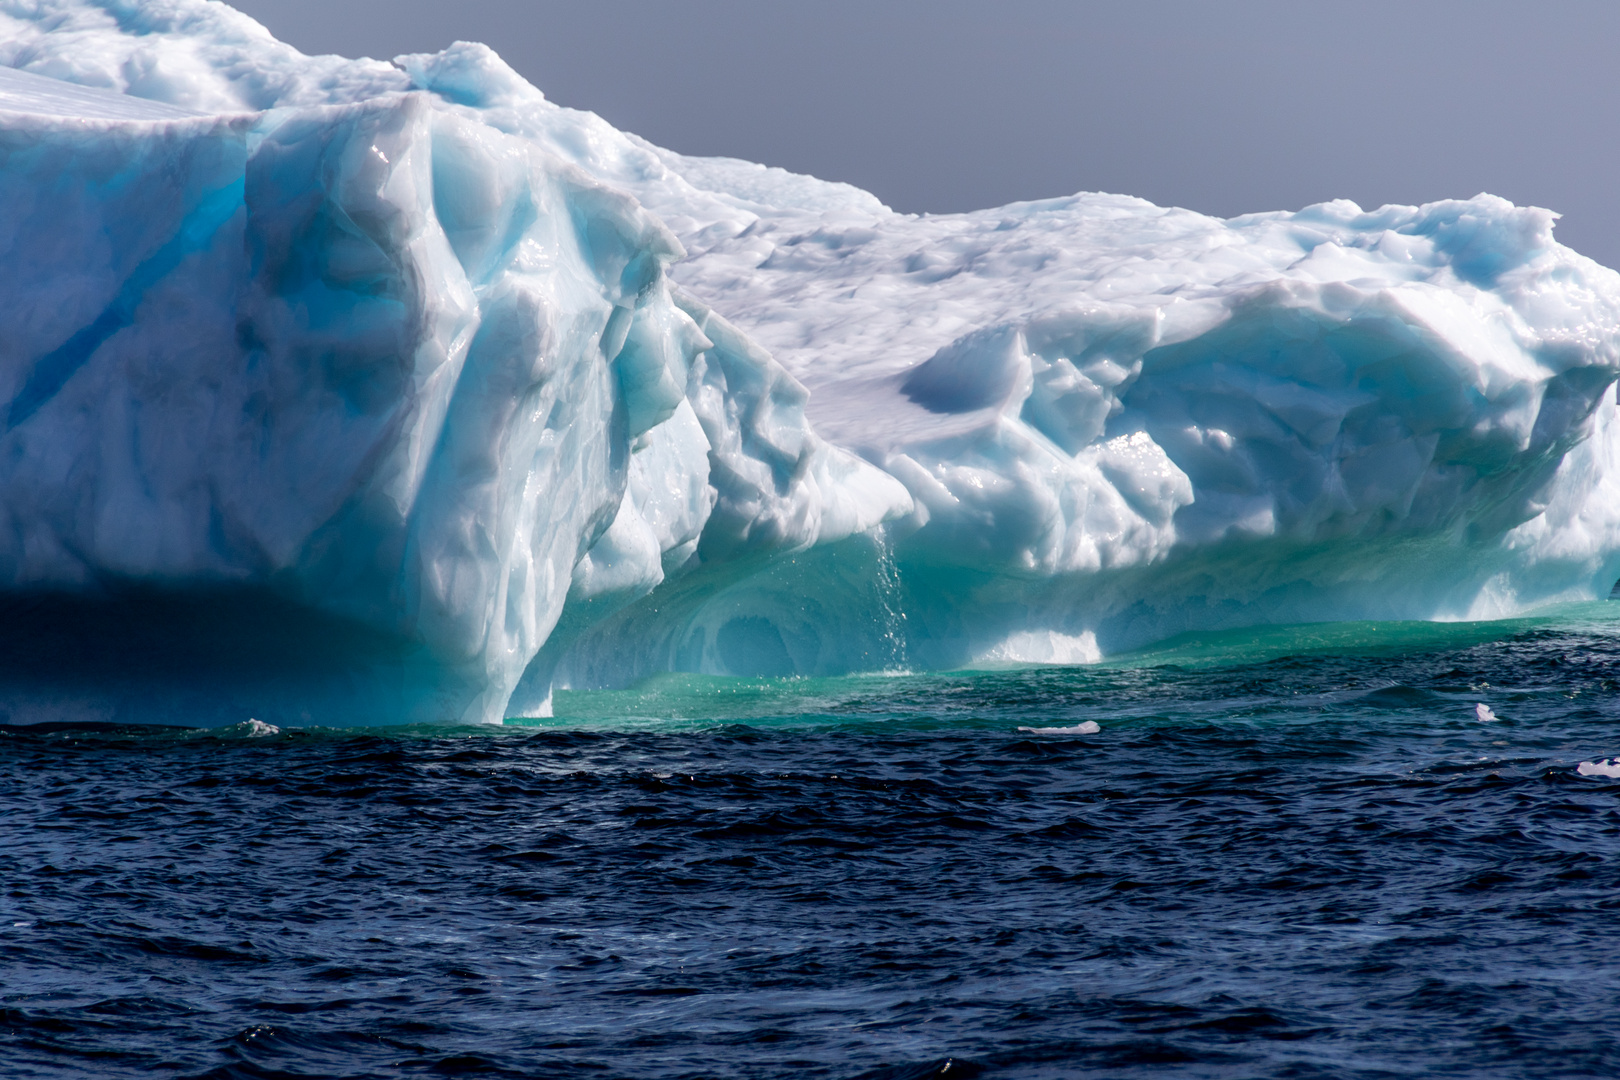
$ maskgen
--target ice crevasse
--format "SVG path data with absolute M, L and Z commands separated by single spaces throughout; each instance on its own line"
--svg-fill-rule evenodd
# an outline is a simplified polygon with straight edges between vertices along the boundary
M 745 162 L 682 157 L 547 100 L 480 44 L 382 61 L 303 56 L 239 13 L 212 0 L 0 0 L 0 625 L 0 708 L 21 719 L 87 709 L 129 719 L 182 706 L 201 719 L 309 722 L 487 720 L 546 711 L 553 686 L 615 685 L 667 669 L 749 675 L 1091 660 L 1186 630 L 1326 619 L 1487 617 L 1606 592 L 1620 572 L 1620 276 L 1554 241 L 1554 214 L 1490 197 L 1365 211 L 1347 201 L 1225 220 L 1092 193 L 959 215 L 899 215 L 863 191 Z

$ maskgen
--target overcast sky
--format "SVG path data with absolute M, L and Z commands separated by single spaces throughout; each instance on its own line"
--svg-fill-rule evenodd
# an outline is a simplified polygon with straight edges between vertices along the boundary
M 1224 216 L 1348 197 L 1365 206 L 1491 193 L 1564 212 L 1559 238 L 1607 264 L 1620 267 L 1620 208 L 1614 194 L 1620 151 L 1620 4 L 1609 0 L 1105 0 L 802 0 L 798 3 L 734 0 L 242 0 L 235 4 L 301 50 L 381 57 L 442 48 L 457 39 L 484 40 L 555 102 L 595 111 L 615 125 L 683 153 L 742 157 L 859 185 L 899 210 L 943 213 L 1088 190 L 1121 192 Z

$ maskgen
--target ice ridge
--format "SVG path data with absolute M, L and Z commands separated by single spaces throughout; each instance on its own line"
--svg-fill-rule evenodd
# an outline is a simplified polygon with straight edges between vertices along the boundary
M 553 686 L 618 684 L 663 669 L 774 675 L 1004 663 L 1083 663 L 1186 630 L 1328 618 L 1489 618 L 1555 599 L 1601 597 L 1620 574 L 1619 276 L 1555 242 L 1552 213 L 1490 197 L 1365 211 L 1345 201 L 1224 221 L 1119 196 L 1086 194 L 959 215 L 898 215 L 861 190 L 736 160 L 684 158 L 547 100 L 481 44 L 381 61 L 302 56 L 239 12 L 208 0 L 0 0 L 0 507 L 0 607 L 154 626 L 181 653 L 200 635 L 236 642 L 253 676 L 221 678 L 214 710 L 230 722 L 479 721 L 547 711 Z M 13 713 L 59 707 L 57 690 L 11 673 Z M 97 707 L 128 714 L 140 679 L 130 675 Z

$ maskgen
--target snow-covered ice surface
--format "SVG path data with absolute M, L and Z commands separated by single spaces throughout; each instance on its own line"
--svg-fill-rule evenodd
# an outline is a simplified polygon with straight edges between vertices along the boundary
M 552 685 L 611 685 L 659 670 L 780 674 L 1093 660 L 1185 630 L 1324 619 L 1493 617 L 1551 600 L 1602 597 L 1620 573 L 1619 275 L 1555 243 L 1552 214 L 1490 197 L 1365 211 L 1345 201 L 1225 221 L 1120 196 L 1087 194 L 959 215 L 897 215 L 866 192 L 742 161 L 685 158 L 550 102 L 479 44 L 382 61 L 302 56 L 238 12 L 204 0 L 0 0 L 0 552 L 0 578 L 17 604 L 63 595 L 130 615 L 175 602 L 290 627 L 283 638 L 371 643 L 274 693 L 246 690 L 239 719 L 486 719 L 545 710 Z

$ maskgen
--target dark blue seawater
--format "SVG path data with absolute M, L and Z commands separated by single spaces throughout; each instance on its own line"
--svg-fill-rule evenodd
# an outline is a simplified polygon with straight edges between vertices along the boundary
M 560 694 L 558 720 L 486 730 L 0 729 L 0 1073 L 7 1077 L 1392 1077 L 1620 1076 L 1620 782 L 1577 767 L 1620 751 L 1620 603 L 1495 624 L 1316 626 L 1188 639 L 1100 667 L 810 681 L 666 678 L 629 692 Z M 1093 722 L 1095 735 L 1020 732 Z

